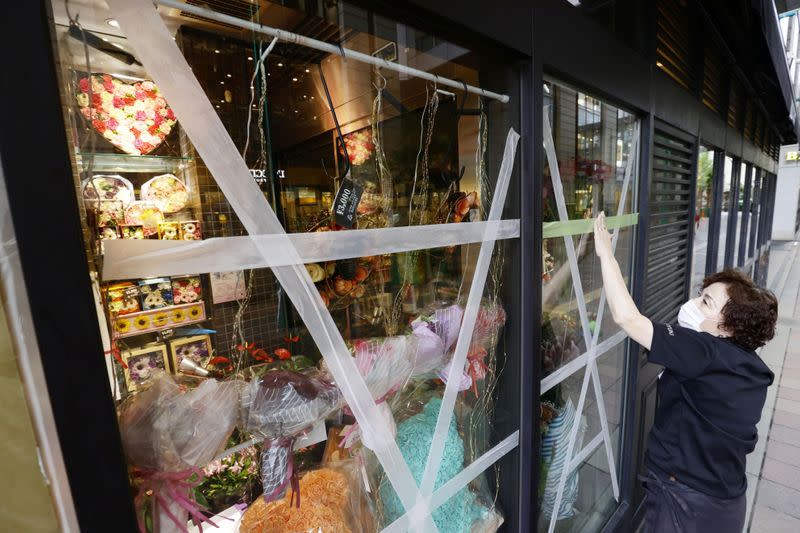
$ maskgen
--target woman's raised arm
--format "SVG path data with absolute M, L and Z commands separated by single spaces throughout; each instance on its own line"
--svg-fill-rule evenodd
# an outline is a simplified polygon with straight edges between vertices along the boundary
M 603 280 L 607 301 L 615 322 L 635 341 L 645 348 L 650 349 L 653 337 L 653 324 L 649 319 L 640 313 L 629 293 L 617 262 L 612 252 L 611 245 L 611 237 L 605 225 L 605 215 L 602 211 L 595 221 L 594 232 L 596 253 L 600 260 Z

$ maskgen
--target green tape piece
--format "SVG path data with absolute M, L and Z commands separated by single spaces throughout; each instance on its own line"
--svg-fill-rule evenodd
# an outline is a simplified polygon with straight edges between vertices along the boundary
M 543 223 L 543 238 L 551 238 L 585 234 L 594 232 L 594 223 L 595 219 L 579 219 L 577 220 L 547 222 Z M 606 218 L 606 226 L 608 229 L 621 228 L 631 226 L 638 224 L 638 213 L 633 213 L 625 215 L 609 217 Z

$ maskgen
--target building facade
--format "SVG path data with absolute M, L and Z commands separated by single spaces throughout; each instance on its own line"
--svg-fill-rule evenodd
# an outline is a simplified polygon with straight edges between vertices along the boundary
M 777 239 L 781 146 L 798 142 L 794 57 L 781 40 L 781 25 L 798 41 L 796 23 L 780 21 L 772 3 L 706 0 L 509 2 L 493 5 L 438 0 L 399 2 L 154 2 L 85 0 L 81 2 L 40 1 L 2 7 L 11 24 L 0 49 L 11 75 L 2 86 L 4 105 L 0 157 L 13 237 L 2 285 L 30 339 L 16 339 L 23 383 L 47 408 L 30 403 L 60 519 L 66 531 L 135 531 L 138 518 L 159 531 L 172 527 L 156 504 L 142 504 L 156 472 L 220 474 L 207 466 L 253 449 L 263 467 L 274 456 L 299 466 L 301 495 L 316 473 L 350 476 L 335 518 L 368 531 L 405 527 L 418 488 L 429 499 L 421 530 L 587 531 L 634 531 L 641 522 L 644 494 L 638 479 L 655 410 L 658 368 L 610 320 L 593 245 L 591 220 L 604 210 L 615 233 L 615 253 L 637 304 L 654 321 L 671 322 L 705 275 L 727 267 L 742 269 L 765 285 L 771 239 Z M 134 426 L 132 412 L 175 414 L 153 391 L 194 391 L 235 381 L 254 391 L 278 388 L 276 374 L 309 405 L 331 400 L 296 429 L 253 422 L 258 406 L 241 390 L 232 402 L 249 416 L 231 417 L 218 442 L 177 466 L 150 463 L 140 455 L 169 456 L 144 436 L 156 426 Z M 238 484 L 225 477 L 226 498 L 208 482 L 198 491 L 213 513 L 242 502 L 256 508 L 260 489 L 274 497 L 297 480 L 277 468 L 269 475 L 254 474 Z M 433 333 L 441 347 L 425 372 L 398 356 L 386 375 L 408 373 L 408 379 L 394 384 L 373 361 Z M 441 330 L 463 319 L 466 341 Z M 431 508 L 447 480 L 464 482 Z M 292 505 L 290 489 L 265 515 Z M 360 425 L 361 443 L 339 446 Z M 465 365 L 463 374 L 444 366 L 449 357 Z M 341 454 L 352 460 L 347 468 L 333 465 Z M 380 438 L 384 422 L 397 439 Z M 277 475 L 284 486 L 266 490 Z

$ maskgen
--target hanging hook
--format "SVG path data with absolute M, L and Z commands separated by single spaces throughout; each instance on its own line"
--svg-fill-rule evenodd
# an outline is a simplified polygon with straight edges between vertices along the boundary
M 387 80 L 382 74 L 380 71 L 380 67 L 375 66 L 375 73 L 380 79 L 383 83 L 380 87 L 373 82 L 373 86 L 377 89 L 375 90 L 381 91 L 385 89 L 387 85 Z

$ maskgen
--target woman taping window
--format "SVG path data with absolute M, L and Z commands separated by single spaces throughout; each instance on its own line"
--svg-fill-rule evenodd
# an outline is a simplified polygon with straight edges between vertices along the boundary
M 758 437 L 756 428 L 773 374 L 754 350 L 762 346 L 774 336 L 777 317 L 777 300 L 771 292 L 757 287 L 751 279 L 738 271 L 726 270 L 704 278 L 700 295 L 686 302 L 680 309 L 677 325 L 654 323 L 640 313 L 629 294 L 611 249 L 611 237 L 605 226 L 605 216 L 602 212 L 594 224 L 595 248 L 601 263 L 604 286 L 614 320 L 633 339 L 649 351 L 647 360 L 665 367 L 658 381 L 658 406 L 646 453 L 646 475 L 642 477 L 647 493 L 645 527 L 646 533 L 710 531 L 730 533 L 742 531 L 746 512 L 746 455 L 754 450 Z

